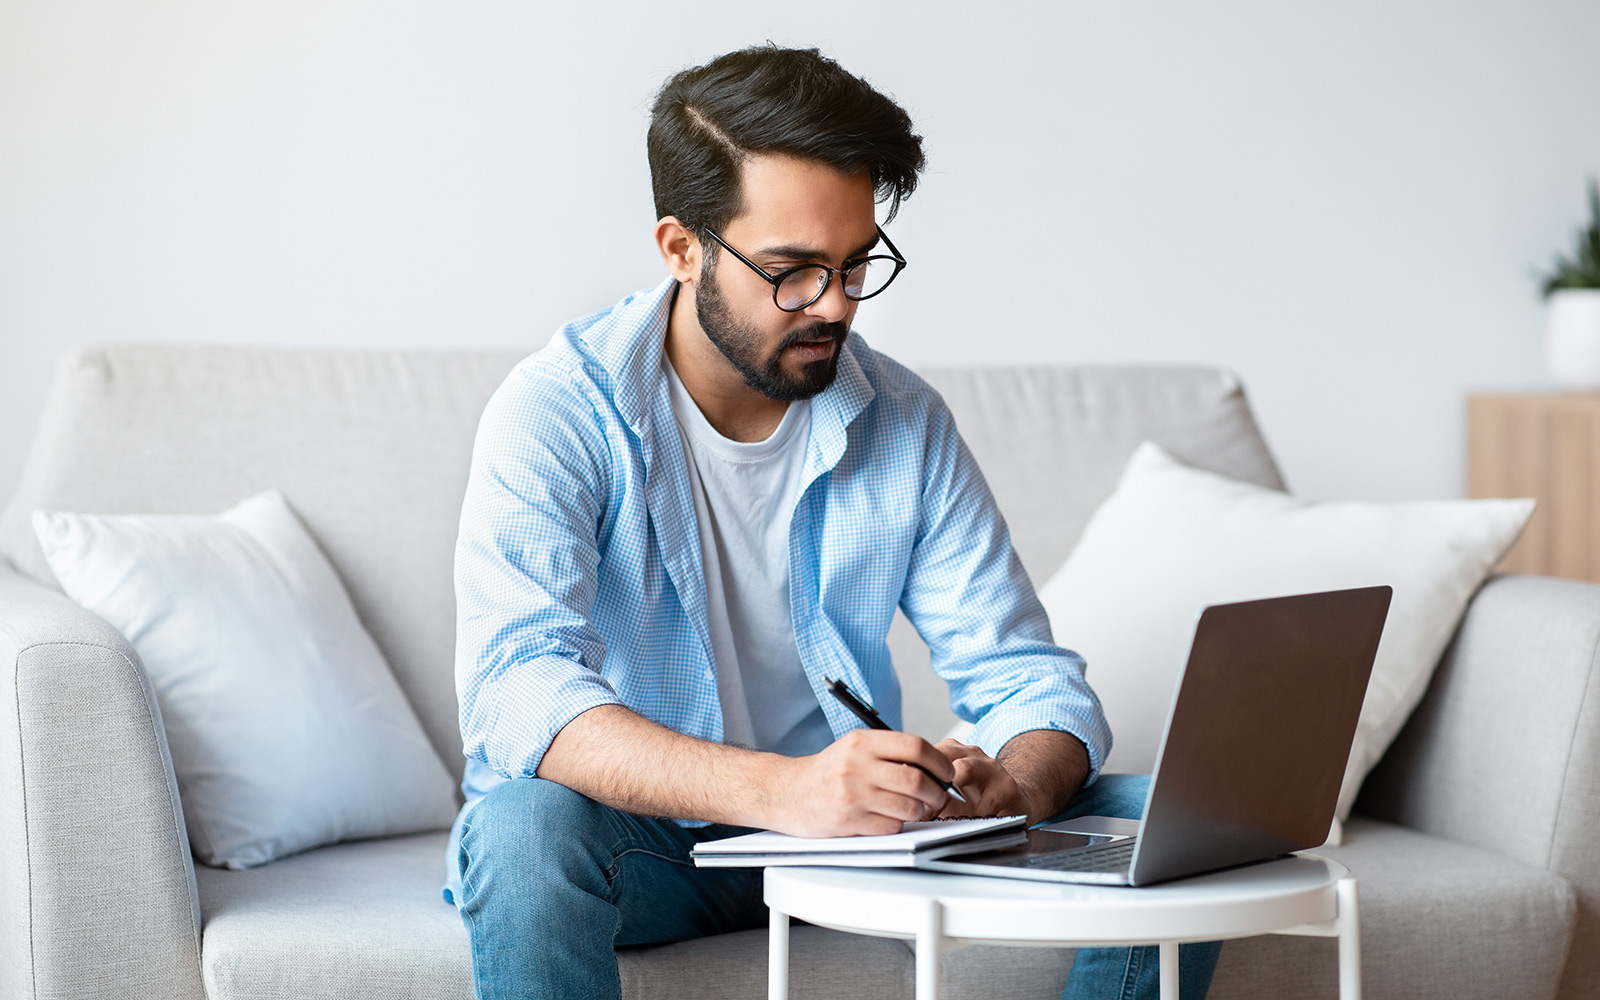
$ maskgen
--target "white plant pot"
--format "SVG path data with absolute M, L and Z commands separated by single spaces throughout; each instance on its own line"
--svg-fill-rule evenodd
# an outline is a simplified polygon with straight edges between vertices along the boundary
M 1547 353 L 1552 378 L 1560 388 L 1574 390 L 1600 390 L 1600 290 L 1566 289 L 1553 292 L 1548 301 Z

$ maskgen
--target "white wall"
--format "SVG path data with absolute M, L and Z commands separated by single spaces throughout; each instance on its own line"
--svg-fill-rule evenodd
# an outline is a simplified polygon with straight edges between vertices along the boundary
M 736 2 L 572 4 L 332 0 L 248 3 L 9 0 L 0 5 L 0 496 L 14 486 L 56 355 L 82 343 L 139 339 L 283 344 L 501 347 L 539 344 L 557 324 L 658 280 L 642 134 L 652 93 L 668 72 L 753 41 L 817 44 L 906 104 L 926 137 L 932 170 L 891 231 L 912 264 L 892 293 L 862 309 L 857 325 L 879 346 L 911 363 L 1199 361 L 1241 371 L 1292 487 L 1311 497 L 1433 498 L 1461 492 L 1462 396 L 1468 389 L 1542 386 L 1542 313 L 1532 277 L 1579 222 L 1585 173 L 1600 169 L 1600 3 L 1279 0 L 985 5 L 916 2 L 819 5 Z

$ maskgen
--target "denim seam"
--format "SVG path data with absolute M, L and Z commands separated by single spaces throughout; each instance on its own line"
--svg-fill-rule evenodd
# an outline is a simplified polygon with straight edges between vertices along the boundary
M 660 860 L 686 867 L 695 867 L 692 861 L 684 857 L 665 854 L 647 847 L 630 844 L 626 838 L 620 837 L 612 844 L 609 854 L 611 860 L 604 872 L 610 893 L 609 901 L 615 904 L 620 896 L 617 884 L 622 874 L 621 860 L 629 854 L 638 853 Z
M 469 872 L 471 872 L 471 858 L 467 843 L 467 837 L 470 831 L 470 823 L 462 822 L 461 831 L 457 844 L 457 854 L 455 861 L 457 872 L 462 882 L 462 893 L 463 899 L 457 901 L 458 906 L 462 906 L 476 894 L 469 883 Z
M 625 841 L 620 838 L 613 843 L 608 852 L 609 860 L 603 868 L 602 873 L 606 881 L 607 889 L 607 901 L 615 908 L 620 897 L 620 880 L 622 872 L 620 861 L 622 856 L 631 849 L 624 846 Z
M 1146 949 L 1142 947 L 1133 947 L 1128 949 L 1128 957 L 1125 965 L 1124 978 L 1121 990 L 1121 1000 L 1133 1000 L 1137 997 L 1139 980 L 1142 976 Z

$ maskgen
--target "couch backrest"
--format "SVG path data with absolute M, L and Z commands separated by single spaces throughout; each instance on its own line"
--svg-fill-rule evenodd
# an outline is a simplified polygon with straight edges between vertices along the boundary
M 440 754 L 458 772 L 461 760 L 453 679 L 452 553 L 474 431 L 484 404 L 521 353 L 292 350 L 196 346 L 123 345 L 82 350 L 63 359 L 18 494 L 0 520 L 0 553 L 27 574 L 55 585 L 29 528 L 28 512 L 41 507 L 100 513 L 215 513 L 269 486 L 283 491 L 340 573 Z M 1024 563 L 1040 584 L 1064 560 L 1092 510 L 1110 491 L 1133 447 L 1148 437 L 1194 465 L 1267 485 L 1282 485 L 1235 377 L 1204 368 L 1042 368 L 923 371 L 949 402 L 1006 515 Z M 902 621 L 892 639 L 904 686 L 907 728 L 936 737 L 954 720 L 915 636 Z

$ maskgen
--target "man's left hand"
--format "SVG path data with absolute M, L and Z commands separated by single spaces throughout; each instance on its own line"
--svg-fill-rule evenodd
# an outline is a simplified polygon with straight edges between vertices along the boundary
M 1089 772 L 1089 756 L 1083 743 L 1069 733 L 1049 730 L 1030 730 L 1012 737 L 1000 751 L 998 759 L 989 757 L 981 748 L 947 739 L 933 747 L 953 762 L 956 785 L 969 800 L 965 804 L 951 800 L 939 814 L 941 818 L 955 818 L 1026 814 L 1029 824 L 1044 821 L 1061 811 L 1081 787 Z
M 952 739 L 944 739 L 934 747 L 951 760 L 955 770 L 953 782 L 967 799 L 965 803 L 951 798 L 937 818 L 959 818 L 1005 816 L 1027 814 L 1030 824 L 1038 819 L 1035 814 L 1038 810 L 1023 787 L 1003 764 L 976 746 L 964 744 Z

